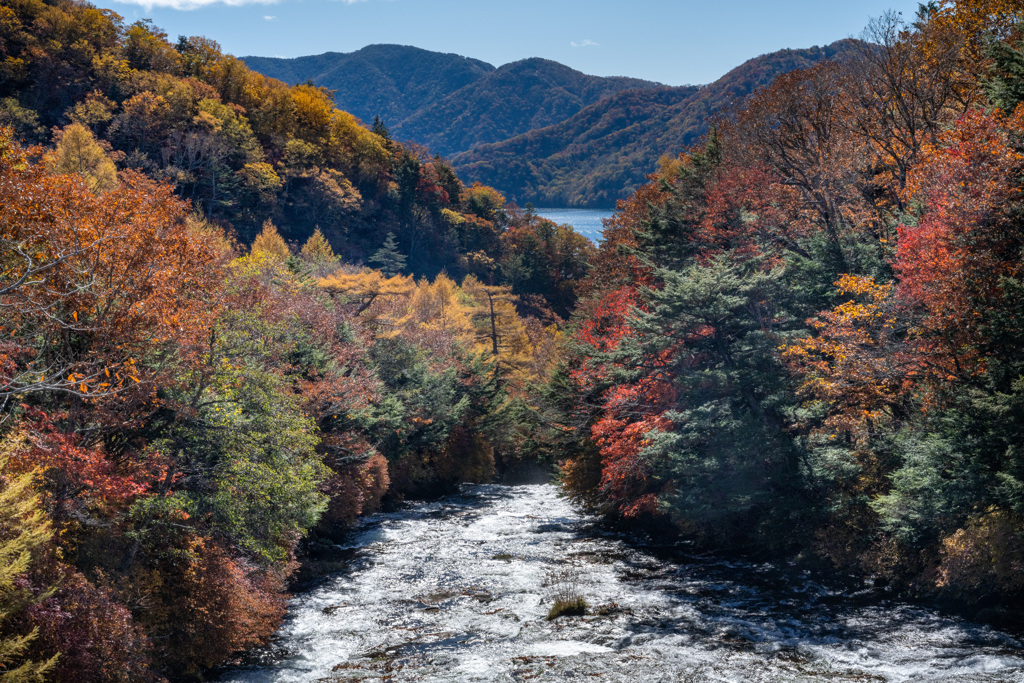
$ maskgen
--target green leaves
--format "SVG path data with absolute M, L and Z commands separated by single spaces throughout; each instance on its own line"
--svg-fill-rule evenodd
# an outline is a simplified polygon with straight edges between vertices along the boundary
M 228 462 L 215 476 L 216 491 L 207 502 L 220 531 L 240 546 L 269 562 L 285 562 L 295 542 L 316 524 L 327 505 L 327 497 L 318 491 L 327 474 L 326 468 L 314 454 L 308 454 L 304 459 L 273 457 L 261 460 L 239 457 Z

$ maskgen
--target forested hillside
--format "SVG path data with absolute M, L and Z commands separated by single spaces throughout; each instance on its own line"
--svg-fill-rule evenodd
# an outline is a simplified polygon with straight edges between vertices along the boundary
M 873 576 L 874 586 L 971 608 L 986 618 L 1021 621 L 1024 601 L 1024 412 L 1024 232 L 1021 177 L 1024 160 L 1024 5 L 1000 0 L 962 0 L 929 4 L 910 25 L 893 13 L 870 25 L 868 35 L 878 47 L 786 74 L 755 94 L 732 121 L 723 122 L 702 145 L 668 162 L 621 209 L 608 228 L 573 319 L 573 333 L 536 424 L 547 431 L 550 457 L 560 463 L 564 487 L 576 499 L 620 517 L 671 526 L 702 549 L 797 558 L 842 574 Z
M 699 88 L 690 87 L 630 90 L 601 100 L 560 123 L 493 144 L 485 144 L 451 158 L 460 177 L 492 185 L 522 205 L 611 207 L 634 192 L 656 168 L 659 157 L 676 155 L 706 135 L 710 121 L 726 116 L 756 90 L 767 85 L 780 75 L 830 59 L 840 59 L 861 48 L 855 41 L 841 41 L 822 48 L 780 51 L 752 59 L 711 84 Z
M 468 150 L 479 144 L 495 142 L 562 121 L 607 96 L 626 89 L 654 88 L 660 85 L 639 79 L 589 76 L 547 59 L 526 59 L 496 68 L 477 60 L 395 45 L 372 45 L 350 54 L 333 53 L 293 59 L 245 57 L 246 64 L 257 71 L 295 84 L 310 81 L 334 91 L 338 106 L 370 122 L 377 116 L 391 129 L 395 139 L 413 141 L 445 156 Z
M 300 84 L 309 81 L 333 91 L 337 105 L 367 123 L 378 117 L 393 127 L 422 109 L 481 79 L 494 70 L 494 66 L 481 61 L 457 55 L 438 53 L 409 46 L 387 45 L 371 45 L 351 53 L 329 53 L 291 59 L 250 56 L 241 58 L 254 71 L 290 84 Z
M 4 0 L 0 13 L 0 682 L 119 683 L 201 680 L 271 639 L 285 615 L 288 586 L 300 570 L 309 575 L 361 515 L 413 498 L 434 496 L 542 461 L 573 500 L 606 518 L 686 541 L 692 551 L 786 560 L 800 569 L 870 581 L 876 594 L 942 601 L 991 621 L 1024 624 L 1024 74 L 1024 5 L 1018 0 L 945 0 L 925 5 L 911 23 L 892 13 L 870 24 L 864 41 L 772 55 L 752 61 L 713 87 L 628 89 L 578 113 L 582 142 L 573 163 L 589 196 L 611 197 L 614 152 L 633 163 L 679 135 L 699 142 L 661 164 L 609 221 L 600 246 L 512 204 L 494 187 L 463 183 L 446 161 L 338 108 L 326 89 L 262 76 L 200 36 L 171 40 L 148 21 L 132 22 L 80 0 Z M 518 73 L 551 96 L 547 74 L 561 72 L 569 103 L 607 87 L 530 60 L 501 72 L 443 57 L 466 88 Z M 526 135 L 522 153 L 552 160 L 572 151 Z M 601 617 L 628 616 L 614 601 Z M 458 596 L 481 610 L 481 592 Z
M 446 156 L 471 149 L 478 145 L 502 140 L 561 121 L 617 92 L 641 88 L 654 88 L 659 85 L 637 79 L 589 76 L 552 61 L 535 58 L 504 65 L 478 81 L 415 113 L 395 126 L 396 136 L 420 142 Z
M 382 125 L 370 131 L 313 85 L 289 86 L 256 73 L 203 37 L 183 37 L 174 43 L 148 21 L 127 24 L 116 14 L 76 0 L 19 0 L 0 4 L 0 545 L 0 680 L 68 682 L 197 680 L 271 637 L 284 615 L 287 583 L 314 548 L 344 534 L 358 516 L 410 496 L 443 494 L 464 481 L 483 481 L 528 459 L 522 426 L 531 386 L 544 381 L 556 358 L 560 315 L 568 315 L 594 247 L 572 230 L 517 211 L 490 187 L 463 185 L 443 161 L 393 142 Z

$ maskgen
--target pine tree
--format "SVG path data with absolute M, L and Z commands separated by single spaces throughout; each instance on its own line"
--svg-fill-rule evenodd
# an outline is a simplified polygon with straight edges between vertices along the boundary
M 375 252 L 368 260 L 369 263 L 374 265 L 388 277 L 393 277 L 402 271 L 405 266 L 406 257 L 398 250 L 394 232 L 389 232 L 382 247 Z
M 384 140 L 385 147 L 391 150 L 392 140 L 389 130 L 380 117 L 375 115 L 371 129 L 372 132 Z
M 994 41 L 989 45 L 988 55 L 992 62 L 990 75 L 984 82 L 989 98 L 993 104 L 1007 112 L 1012 112 L 1020 102 L 1024 101 L 1024 50 L 1024 42 L 1019 42 L 1014 46 L 1007 42 Z

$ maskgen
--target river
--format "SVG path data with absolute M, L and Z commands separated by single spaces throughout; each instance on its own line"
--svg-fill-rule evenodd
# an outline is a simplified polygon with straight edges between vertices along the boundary
M 1024 681 L 1024 645 L 1012 636 L 925 608 L 883 600 L 869 590 L 848 593 L 822 585 L 805 573 L 784 566 L 695 558 L 671 561 L 602 527 L 558 495 L 553 485 L 518 486 L 467 485 L 459 495 L 364 519 L 353 535 L 347 570 L 293 600 L 290 617 L 259 666 L 231 671 L 221 679 L 237 683 L 367 681 L 606 681 L 654 683 L 721 681 L 763 682 L 818 681 Z M 573 584 L 591 607 L 587 615 L 546 621 L 554 593 Z

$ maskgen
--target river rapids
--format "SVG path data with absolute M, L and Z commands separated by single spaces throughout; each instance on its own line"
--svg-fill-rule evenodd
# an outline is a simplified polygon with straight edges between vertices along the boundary
M 227 672 L 221 680 L 236 683 L 378 681 L 611 681 L 652 683 L 720 681 L 764 682 L 817 681 L 1024 681 L 1024 644 L 1009 635 L 924 608 L 883 600 L 871 592 L 832 590 L 792 567 L 701 559 L 670 561 L 601 528 L 596 520 L 579 512 L 550 485 L 522 486 L 467 485 L 460 495 L 366 518 L 353 535 L 348 569 L 294 600 L 288 620 L 260 664 Z M 586 615 L 546 619 L 556 595 L 576 592 L 590 605 Z

